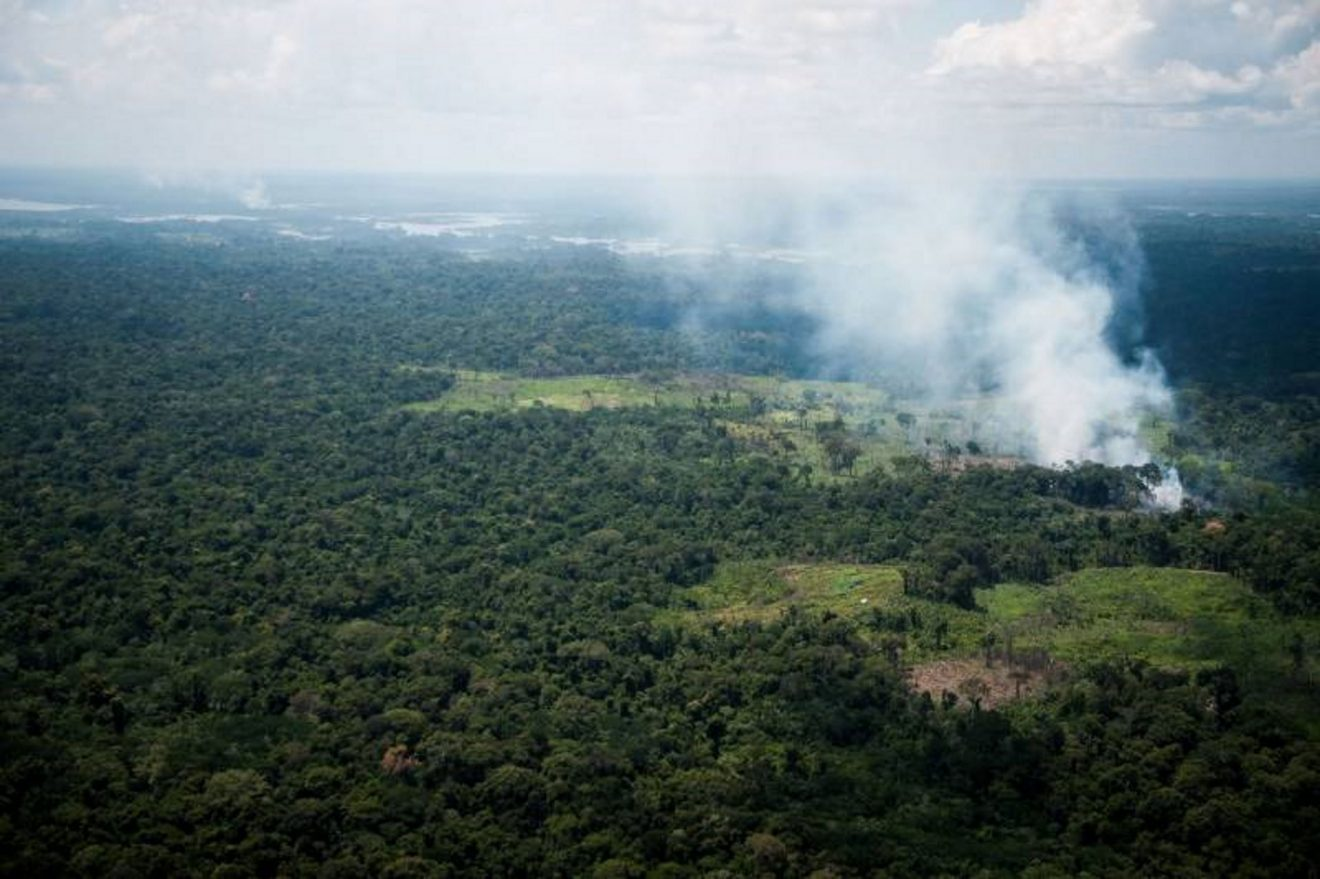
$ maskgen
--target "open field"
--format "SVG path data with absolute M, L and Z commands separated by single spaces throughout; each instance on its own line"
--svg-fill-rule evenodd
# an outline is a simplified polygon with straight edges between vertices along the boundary
M 1244 671 L 1265 674 L 1317 671 L 1316 661 L 1304 645 L 1320 643 L 1320 621 L 1282 618 L 1267 602 L 1252 593 L 1244 584 L 1227 575 L 1190 569 L 1138 568 L 1086 569 L 1051 587 L 1006 584 L 978 593 L 978 602 L 986 611 L 988 627 L 1002 644 L 1010 637 L 1019 648 L 1040 648 L 1069 663 L 1105 658 L 1133 658 L 1164 666 L 1195 668 L 1226 663 Z M 1297 638 L 1302 645 L 1301 659 L 1297 659 Z
M 459 370 L 454 372 L 456 383 L 453 389 L 438 399 L 408 404 L 404 408 L 410 411 L 498 411 L 539 405 L 584 412 L 593 408 L 617 408 L 660 404 L 675 405 L 671 392 L 657 401 L 656 389 L 635 378 L 610 376 L 579 376 L 545 379 L 503 375 L 499 373 Z M 405 367 L 400 370 L 422 370 L 426 367 Z
M 892 566 L 827 563 L 775 565 L 763 561 L 722 564 L 708 582 L 682 591 L 678 608 L 663 613 L 662 621 L 689 626 L 772 621 L 793 609 L 814 613 L 830 612 L 857 622 L 861 636 L 878 644 L 888 635 L 897 635 L 905 657 L 913 661 L 947 655 L 955 645 L 974 644 L 984 629 L 984 614 L 903 594 L 901 569 Z
M 720 567 L 710 581 L 685 591 L 682 599 L 686 609 L 673 618 L 688 623 L 706 622 L 737 623 L 751 621 L 763 622 L 775 619 L 793 607 L 816 612 L 830 611 L 842 616 L 858 618 L 872 608 L 893 606 L 902 599 L 902 574 L 893 567 L 852 565 L 788 565 L 777 568 L 763 563 L 731 563 Z
M 1051 585 L 1004 584 L 977 592 L 977 610 L 965 610 L 903 594 L 901 570 L 888 566 L 834 564 L 786 565 L 748 562 L 722 565 L 710 581 L 682 592 L 679 608 L 665 613 L 664 620 L 683 626 L 773 621 L 793 608 L 816 613 L 828 611 L 859 623 L 858 633 L 880 649 L 898 649 L 917 687 L 938 696 L 942 687 L 956 693 L 957 685 L 986 686 L 985 704 L 994 705 L 1042 689 L 1057 668 L 1106 660 L 1136 660 L 1189 671 L 1228 664 L 1244 678 L 1304 685 L 1320 676 L 1320 621 L 1286 619 L 1244 585 L 1226 574 L 1190 570 L 1134 567 L 1084 570 Z
M 993 662 L 987 665 L 981 657 L 932 660 L 908 668 L 908 677 L 911 687 L 918 692 L 928 693 L 937 701 L 942 700 L 947 692 L 986 708 L 994 708 L 1009 702 L 1041 694 L 1064 675 L 1064 668 L 1047 664 L 1034 667 L 1019 663 Z
M 772 376 L 686 374 L 661 377 L 637 375 L 588 375 L 542 378 L 404 364 L 399 371 L 442 371 L 454 374 L 456 386 L 439 398 L 404 405 L 407 412 L 505 411 L 543 406 L 578 412 L 646 406 L 674 407 L 707 410 L 734 437 L 762 451 L 790 456 L 798 466 L 807 465 L 814 477 L 828 478 L 836 474 L 823 444 L 821 429 L 841 421 L 858 453 L 849 471 L 856 474 L 882 466 L 899 456 L 917 454 L 929 457 L 936 466 L 960 467 L 972 462 L 1002 466 L 1019 442 L 1005 426 L 996 422 L 988 399 L 951 401 L 939 407 L 897 398 L 882 388 L 859 382 L 784 379 Z M 1002 448 L 986 437 L 999 437 Z M 973 456 L 966 452 L 978 449 L 983 453 Z
M 581 411 L 596 405 L 606 408 L 653 405 L 694 407 L 702 404 L 716 410 L 731 409 L 748 410 L 755 398 L 761 398 L 767 410 L 780 413 L 778 420 L 797 419 L 796 408 L 802 407 L 802 421 L 808 426 L 839 414 L 884 409 L 890 398 L 884 391 L 858 382 L 790 380 L 767 376 L 685 374 L 667 377 L 651 377 L 636 375 L 580 375 L 544 378 L 403 364 L 399 371 L 451 371 L 457 380 L 454 389 L 438 399 L 410 404 L 406 408 L 416 411 L 453 410 L 486 411 L 542 405 Z

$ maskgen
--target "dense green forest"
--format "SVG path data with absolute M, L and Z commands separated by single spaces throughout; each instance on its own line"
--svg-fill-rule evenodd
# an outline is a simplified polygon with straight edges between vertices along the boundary
M 708 312 L 696 331 L 683 322 L 704 291 L 642 262 L 580 248 L 476 259 L 409 240 L 293 243 L 255 237 L 239 246 L 164 240 L 106 222 L 70 242 L 23 234 L 0 240 L 0 873 L 15 876 L 599 876 L 1312 876 L 1320 869 L 1320 516 L 1313 493 L 1320 478 L 1315 243 L 1230 234 L 1210 248 L 1182 224 L 1151 229 L 1148 335 L 1178 383 L 1179 411 L 1159 445 L 1201 501 L 1158 513 L 1145 504 L 1159 469 L 1010 465 L 925 435 L 935 416 L 904 409 L 868 420 L 813 385 L 785 403 L 758 381 L 809 376 L 808 321 L 762 304 Z M 624 375 L 635 385 L 568 386 L 582 405 L 558 405 L 544 385 L 462 395 L 480 373 L 541 380 Z M 949 687 L 920 683 L 931 669 L 964 669 Z

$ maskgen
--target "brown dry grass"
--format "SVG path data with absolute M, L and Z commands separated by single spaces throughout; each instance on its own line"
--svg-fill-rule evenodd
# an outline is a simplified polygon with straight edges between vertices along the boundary
M 1057 667 L 1030 669 L 1018 664 L 1010 665 L 1000 659 L 988 668 L 981 658 L 940 660 L 915 666 L 909 670 L 909 679 L 914 690 L 930 694 L 938 702 L 946 691 L 957 695 L 962 704 L 967 705 L 979 697 L 982 708 L 990 709 L 1019 698 L 1025 698 L 1041 693 L 1058 673 Z

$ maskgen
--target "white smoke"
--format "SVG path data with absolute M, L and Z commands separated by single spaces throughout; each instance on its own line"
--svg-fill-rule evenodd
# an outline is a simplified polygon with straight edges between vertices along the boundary
M 243 206 L 251 210 L 266 210 L 273 206 L 263 181 L 257 180 L 239 190 L 238 199 Z
M 158 190 L 176 190 L 182 192 L 233 200 L 248 210 L 265 210 L 275 207 L 269 195 L 265 181 L 252 175 L 239 172 L 181 168 L 141 171 L 141 179 L 146 185 Z
M 817 352 L 833 372 L 874 377 L 927 407 L 966 412 L 978 422 L 978 443 L 1046 465 L 1091 461 L 1117 466 L 1146 464 L 1154 457 L 1140 430 L 1147 416 L 1170 409 L 1171 395 L 1154 354 L 1134 348 L 1121 357 L 1110 340 L 1124 337 L 1124 320 L 1133 308 L 1144 265 L 1136 235 L 1120 212 L 1104 201 L 1057 200 L 1023 188 L 964 179 L 931 179 L 875 188 L 774 183 L 736 187 L 715 187 L 666 202 L 671 235 L 690 244 L 762 240 L 812 255 L 800 266 L 801 284 L 794 303 L 818 320 Z M 1151 492 L 1158 506 L 1176 507 L 1182 498 L 1176 472 Z M 722 284 L 746 288 L 747 279 L 724 277 Z
M 1169 393 L 1153 356 L 1119 357 L 1107 341 L 1140 273 L 1140 251 L 1118 215 L 1098 213 L 1092 221 L 1111 247 L 1103 260 L 1040 200 L 973 177 L 1112 171 L 1111 154 L 1150 159 L 1152 150 L 1097 148 L 1126 132 L 1109 124 L 1136 112 L 1145 133 L 1152 119 L 1182 120 L 1189 109 L 1210 111 L 1242 82 L 1235 70 L 1248 61 L 1278 79 L 1307 57 L 1312 18 L 1289 13 L 1288 39 L 1276 39 L 1283 16 L 1254 13 L 1219 17 L 1213 45 L 1234 49 L 1222 59 L 1199 39 L 1204 14 L 1177 13 L 1172 3 L 1034 3 L 999 25 L 974 24 L 939 4 L 892 0 L 782 0 L 717 4 L 585 0 L 567 4 L 454 2 L 429 15 L 409 3 L 364 25 L 345 3 L 292 3 L 278 13 L 206 10 L 178 21 L 152 18 L 117 25 L 114 39 L 150 47 L 150 52 L 115 51 L 117 60 L 158 57 L 161 45 L 186 58 L 202 43 L 221 60 L 199 70 L 207 87 L 136 75 L 136 65 L 120 66 L 127 95 L 149 86 L 141 101 L 191 106 L 205 93 L 213 112 L 237 110 L 224 142 L 242 146 L 223 164 L 250 168 L 249 148 L 263 158 L 296 152 L 315 165 L 347 154 L 351 166 L 584 171 L 588 168 L 685 177 L 713 173 L 778 174 L 779 197 L 794 205 L 786 219 L 723 187 L 656 184 L 650 203 L 672 219 L 678 249 L 724 253 L 733 242 L 809 255 L 800 303 L 820 320 L 820 347 L 838 360 L 901 376 L 933 403 L 985 396 L 999 432 L 1035 462 L 1137 464 L 1151 459 L 1139 430 L 1144 411 L 1169 405 Z M 884 197 L 803 179 L 808 173 L 839 179 L 858 173 L 881 174 L 892 184 Z M 251 209 L 270 205 L 260 184 L 241 173 L 221 182 Z M 326 107 L 371 107 L 384 115 L 337 114 L 335 127 L 317 127 Z M 279 138 L 251 136 L 253 119 L 278 120 Z M 282 105 L 306 112 L 270 113 Z
M 1176 469 L 1172 467 L 1164 468 L 1162 475 L 1163 481 L 1158 485 L 1153 487 L 1151 491 L 1151 503 L 1155 508 L 1165 510 L 1176 510 L 1181 507 L 1186 497 L 1186 493 L 1182 484 L 1180 475 Z
M 816 242 L 834 257 L 814 263 L 807 301 L 824 326 L 822 342 L 840 356 L 865 364 L 874 363 L 906 376 L 937 403 L 985 393 L 1000 421 L 1012 426 L 1025 442 L 1019 451 L 1036 462 L 1053 465 L 1088 460 L 1114 465 L 1145 464 L 1151 457 L 1139 433 L 1145 414 L 1168 406 L 1171 398 L 1157 361 L 1147 351 L 1128 364 L 1110 347 L 1106 333 L 1116 309 L 1116 275 L 1130 274 L 1140 252 L 1109 253 L 1112 265 L 1100 266 L 1081 242 L 1071 239 L 1058 219 L 1038 202 L 1004 187 L 975 186 L 964 182 L 953 188 L 916 187 L 897 199 L 873 206 L 856 206 L 828 231 L 830 242 Z

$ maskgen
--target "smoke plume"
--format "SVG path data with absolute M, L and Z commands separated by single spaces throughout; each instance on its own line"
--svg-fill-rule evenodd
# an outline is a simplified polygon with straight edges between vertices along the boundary
M 800 257 L 794 306 L 816 318 L 815 357 L 831 374 L 873 378 L 920 405 L 964 413 L 976 422 L 978 443 L 1046 465 L 1091 461 L 1114 465 L 1139 465 L 1152 460 L 1140 429 L 1145 416 L 1169 408 L 1171 396 L 1155 356 L 1131 344 L 1139 337 L 1139 289 L 1144 265 L 1137 237 L 1122 213 L 1103 200 L 1051 195 L 1022 186 L 932 175 L 913 183 L 807 185 L 789 182 L 697 187 L 676 198 L 672 187 L 664 203 L 672 237 L 713 249 L 754 241 Z
M 902 376 L 936 404 L 978 396 L 991 404 L 995 418 L 1022 440 L 1019 452 L 1042 464 L 1089 460 L 1116 465 L 1145 463 L 1151 458 L 1138 433 L 1143 414 L 1168 405 L 1170 396 L 1155 358 L 1147 351 L 1126 363 L 1109 343 L 1122 285 L 1139 272 L 1140 254 L 1135 248 L 1108 253 L 1108 265 L 1096 261 L 1086 240 L 1071 236 L 1051 205 L 1008 188 L 964 183 L 952 188 L 913 188 L 887 204 L 854 207 L 816 243 L 829 256 L 812 263 L 805 301 L 823 321 L 822 346 L 842 357 Z

